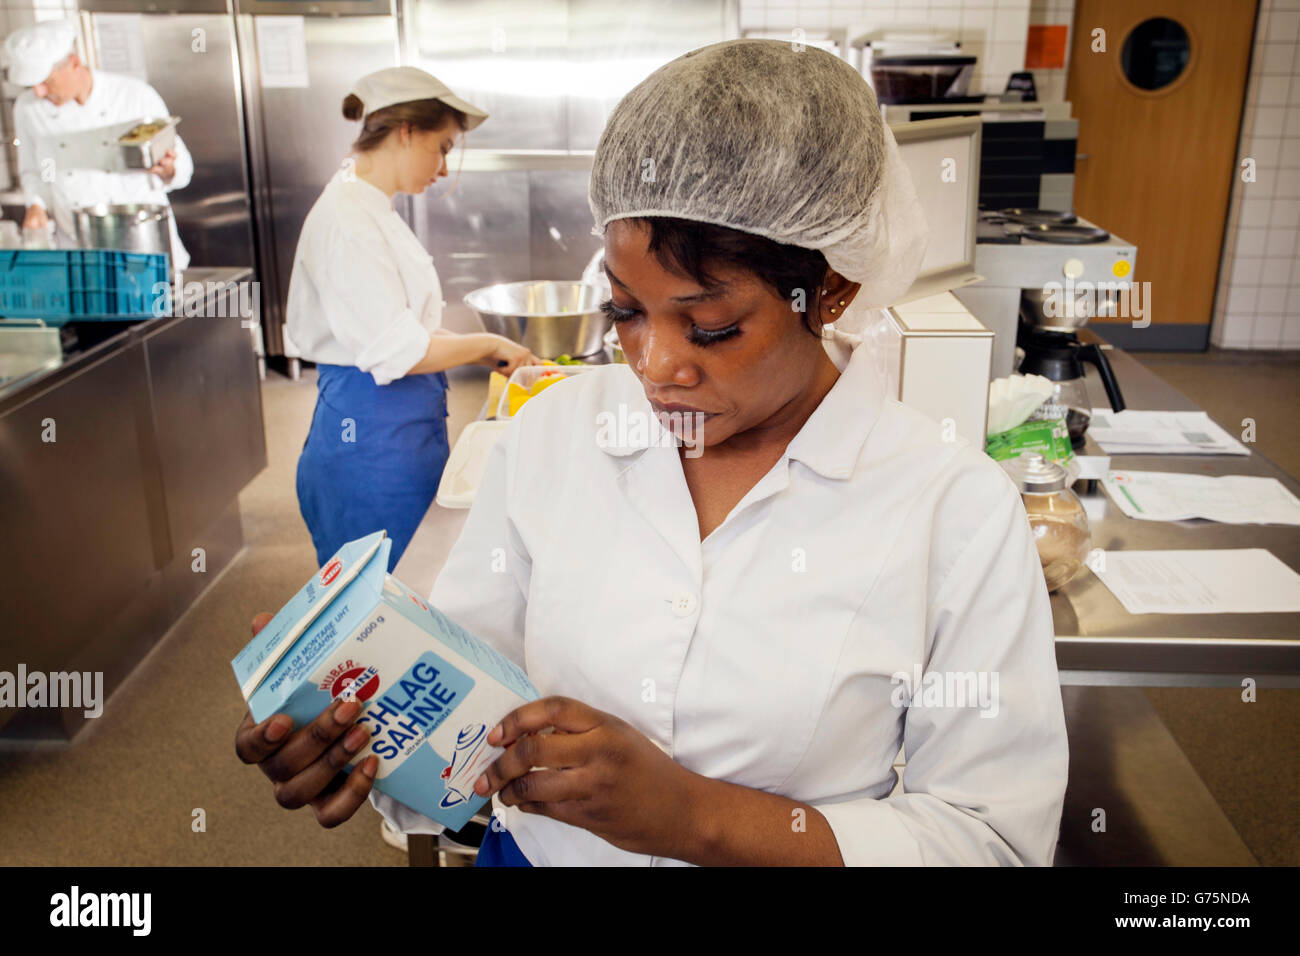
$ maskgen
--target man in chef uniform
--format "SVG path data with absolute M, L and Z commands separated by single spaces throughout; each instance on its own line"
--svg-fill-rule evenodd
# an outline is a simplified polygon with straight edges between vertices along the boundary
M 54 158 L 53 138 L 65 134 L 138 120 L 165 118 L 171 115 L 161 97 L 149 84 L 136 78 L 89 69 L 76 52 L 77 29 L 70 21 L 47 21 L 15 31 L 5 40 L 9 83 L 31 88 L 19 96 L 14 105 L 14 124 L 18 145 L 20 181 L 28 205 L 23 227 L 45 228 L 53 216 L 61 246 L 75 245 L 74 209 L 101 204 L 169 204 L 168 192 L 188 185 L 193 175 L 193 160 L 180 138 L 152 169 L 119 172 L 60 168 Z M 170 228 L 174 270 L 184 269 L 190 261 L 171 216 Z

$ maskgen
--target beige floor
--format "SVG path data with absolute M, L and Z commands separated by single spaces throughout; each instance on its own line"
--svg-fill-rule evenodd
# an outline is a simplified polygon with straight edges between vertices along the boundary
M 240 764 L 233 754 L 233 731 L 244 710 L 227 663 L 248 639 L 248 621 L 256 610 L 273 610 L 315 570 L 315 557 L 295 503 L 294 471 L 316 393 L 309 375 L 298 384 L 272 374 L 263 389 L 270 466 L 241 495 L 247 548 L 109 701 L 104 715 L 71 744 L 0 745 L 0 864 L 315 864 L 404 865 L 405 857 L 378 840 L 378 816 L 367 809 L 336 831 L 321 831 L 308 811 L 286 812 L 277 807 L 260 772 Z M 1295 745 L 1295 727 L 1300 724 L 1300 692 L 1264 692 L 1258 705 L 1245 709 L 1230 690 L 1150 690 L 1146 693 L 1257 859 L 1263 863 L 1300 863 L 1300 764 Z M 1160 374 L 1226 424 L 1251 416 L 1257 421 L 1258 448 L 1294 473 L 1300 473 L 1300 446 L 1295 414 L 1300 407 L 1300 362 L 1294 354 L 1277 358 L 1252 355 L 1248 366 L 1231 353 L 1202 356 L 1155 356 L 1148 359 Z M 423 590 L 430 585 L 462 517 L 433 508 L 397 570 L 398 577 Z M 478 413 L 485 389 L 485 375 L 472 371 L 452 385 L 451 438 Z M 195 809 L 206 814 L 206 832 L 192 830 Z

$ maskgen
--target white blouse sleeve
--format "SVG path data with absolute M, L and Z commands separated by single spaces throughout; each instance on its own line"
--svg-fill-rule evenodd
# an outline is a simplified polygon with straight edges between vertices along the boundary
M 832 827 L 846 865 L 1050 865 L 1057 841 L 1067 773 L 1067 742 L 1054 645 L 1054 627 L 1038 555 L 1019 495 L 1007 481 L 1005 490 L 950 568 L 931 605 L 929 653 L 923 673 L 942 675 L 987 674 L 994 707 L 916 706 L 919 688 L 912 688 L 913 702 L 905 715 L 903 792 L 895 796 L 816 805 Z
M 430 595 L 430 604 L 519 665 L 524 667 L 523 640 L 531 562 L 508 515 L 508 487 L 514 485 L 509 445 L 518 432 L 512 424 L 494 446 L 481 483 L 463 529 Z M 397 830 L 409 833 L 440 833 L 444 827 L 372 789 L 370 802 Z
M 378 385 L 386 385 L 403 376 L 426 355 L 431 336 L 409 304 L 401 277 L 387 245 L 380 240 L 354 234 L 335 228 L 321 238 L 320 245 L 311 258 L 310 275 L 318 293 L 323 315 L 333 337 L 355 356 L 355 366 L 371 374 Z

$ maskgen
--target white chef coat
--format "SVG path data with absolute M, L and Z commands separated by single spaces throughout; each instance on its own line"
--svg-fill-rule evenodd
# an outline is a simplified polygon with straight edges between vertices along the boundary
M 426 354 L 432 333 L 440 328 L 444 303 L 433 260 L 381 190 L 344 168 L 333 177 L 307 216 L 298 241 L 287 303 L 286 331 L 300 357 L 319 363 L 357 367 L 371 374 L 380 386 L 402 377 Z
M 563 381 L 528 403 L 497 443 L 472 510 L 430 597 L 434 605 L 524 667 L 542 695 L 567 695 L 628 721 L 691 771 L 812 804 L 828 819 L 846 864 L 1050 864 L 1056 844 L 1067 774 L 1067 744 L 1048 596 L 1021 498 L 999 466 L 964 440 L 945 442 L 940 424 L 886 397 L 862 339 L 837 331 L 825 346 L 842 374 L 779 460 L 703 542 L 676 447 L 598 447 L 597 414 L 619 408 L 650 414 L 642 388 L 627 366 L 611 366 Z M 677 861 L 625 853 L 585 830 L 497 803 L 495 811 L 530 862 L 544 864 L 670 865 Z M 930 674 L 997 673 L 998 709 L 896 704 L 917 665 Z M 438 833 L 440 826 L 374 792 L 371 801 L 399 830 Z M 891 797 L 900 745 L 907 751 L 902 792 Z M 507 570 L 493 573 L 493 558 L 502 554 Z
M 28 205 L 40 205 L 51 211 L 59 232 L 61 244 L 74 245 L 76 233 L 72 210 L 97 204 L 169 204 L 168 193 L 190 184 L 194 169 L 192 157 L 181 139 L 177 137 L 175 175 L 169 183 L 144 171 L 113 172 L 83 169 L 61 169 L 52 165 L 53 181 L 47 183 L 42 175 L 43 160 L 58 157 L 53 144 L 59 135 L 107 126 L 115 123 L 170 116 L 163 99 L 148 83 L 133 77 L 92 70 L 92 89 L 84 105 L 71 99 L 58 107 L 29 90 L 20 95 L 14 105 L 15 132 L 18 139 L 20 181 Z M 189 263 L 189 256 L 180 240 L 173 216 L 170 225 L 174 269 L 185 269 Z

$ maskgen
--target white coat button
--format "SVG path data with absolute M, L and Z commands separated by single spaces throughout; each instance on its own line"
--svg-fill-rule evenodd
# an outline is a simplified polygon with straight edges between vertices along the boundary
M 694 594 L 686 593 L 677 596 L 672 601 L 673 610 L 675 615 L 679 617 L 685 617 L 691 615 L 695 610 L 697 606 L 697 599 Z

